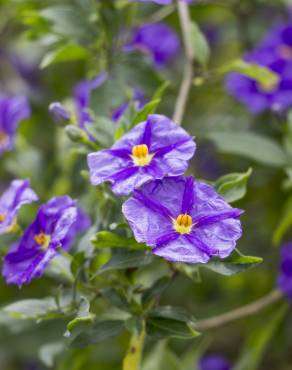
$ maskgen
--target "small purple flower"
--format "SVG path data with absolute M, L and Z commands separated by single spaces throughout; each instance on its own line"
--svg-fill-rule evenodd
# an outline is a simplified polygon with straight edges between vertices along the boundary
M 209 355 L 203 358 L 202 358 L 199 364 L 199 370 L 231 370 L 231 366 L 230 362 L 226 360 L 223 356 L 219 355 Z
M 150 56 L 154 64 L 157 68 L 161 68 L 167 65 L 177 54 L 179 50 L 180 44 L 179 38 L 174 30 L 167 25 L 163 23 L 154 23 L 150 24 L 145 24 L 134 30 L 133 34 L 132 39 L 125 47 L 125 52 L 130 52 L 135 50 L 139 50 Z
M 99 87 L 107 80 L 108 76 L 106 72 L 101 72 L 95 79 L 91 80 L 85 80 L 78 83 L 74 90 L 74 98 L 78 123 L 81 129 L 85 129 L 86 124 L 91 123 L 92 119 L 88 111 L 90 104 L 91 91 Z
M 107 181 L 111 182 L 113 192 L 118 195 L 126 195 L 147 182 L 156 179 L 160 179 L 167 175 L 172 176 L 177 176 L 182 174 L 187 170 L 188 162 L 194 154 L 196 147 L 195 143 L 192 138 L 186 131 L 166 117 L 161 115 L 149 115 L 147 121 L 141 123 L 137 125 L 119 140 L 114 144 L 112 148 L 99 151 L 88 155 L 88 164 L 90 171 L 90 177 L 92 185 L 98 185 Z
M 217 194 L 213 187 L 202 182 L 197 182 L 191 177 L 170 177 L 148 183 L 140 190 L 135 190 L 132 197 L 123 204 L 122 210 L 132 230 L 137 241 L 153 247 L 152 252 L 157 255 L 174 262 L 197 263 L 206 263 L 211 257 L 216 256 L 222 258 L 229 256 L 236 246 L 236 242 L 241 236 L 242 231 L 239 217 L 243 211 L 239 209 L 233 208 L 225 202 L 223 198 Z
M 89 220 L 83 211 L 79 210 L 74 201 L 68 196 L 54 197 L 49 201 L 41 206 L 33 223 L 27 228 L 18 244 L 14 244 L 4 259 L 3 274 L 8 284 L 16 284 L 20 286 L 28 283 L 33 279 L 41 276 L 44 270 L 52 258 L 58 253 L 57 251 L 60 247 L 66 250 L 70 249 L 77 233 L 85 230 L 89 225 Z
M 117 123 L 120 119 L 128 109 L 130 104 L 130 101 L 125 101 L 120 105 L 112 111 L 112 120 Z M 144 107 L 146 100 L 145 102 L 145 97 L 143 92 L 142 91 L 138 89 L 134 89 L 133 92 L 133 96 L 132 100 L 135 105 L 135 106 L 138 111 L 142 109 Z
M 3 152 L 12 150 L 14 146 L 14 141 L 16 133 L 17 128 L 19 123 L 30 116 L 30 109 L 29 104 L 26 97 L 22 96 L 16 96 L 14 97 L 0 97 L 0 156 Z
M 254 50 L 244 57 L 247 62 L 258 64 L 270 69 L 278 75 L 279 79 L 278 83 L 260 83 L 252 79 L 237 73 L 231 73 L 226 80 L 226 87 L 229 93 L 247 106 L 250 111 L 254 113 L 260 113 L 268 109 L 278 110 L 282 111 L 292 106 L 292 25 L 285 26 L 281 25 L 274 28 Z
M 13 226 L 15 222 L 16 217 L 21 207 L 26 204 L 29 204 L 38 200 L 38 197 L 35 193 L 30 187 L 30 183 L 29 180 L 14 180 L 0 198 L 0 235 L 5 233 L 9 231 Z
M 290 242 L 286 244 L 281 248 L 280 271 L 278 278 L 278 286 L 281 291 L 291 300 L 292 300 L 292 242 Z

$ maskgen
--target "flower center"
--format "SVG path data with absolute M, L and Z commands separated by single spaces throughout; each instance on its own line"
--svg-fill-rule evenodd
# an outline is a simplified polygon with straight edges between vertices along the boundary
M 3 213 L 0 213 L 0 223 L 3 223 L 5 221 L 6 217 L 7 216 Z
M 281 45 L 279 48 L 279 53 L 282 58 L 288 60 L 292 60 L 292 47 L 287 45 Z
M 191 231 L 193 227 L 192 218 L 190 215 L 184 214 L 180 214 L 175 221 L 174 219 L 173 222 L 173 226 L 176 231 L 181 234 L 189 234 Z
M 44 232 L 40 232 L 40 233 L 34 236 L 34 241 L 43 249 L 47 249 L 51 240 L 51 236 L 43 233 Z
M 5 132 L 1 131 L 0 132 L 0 147 L 4 147 L 8 142 L 8 136 Z
M 268 81 L 266 82 L 258 82 L 257 85 L 259 90 L 265 93 L 269 93 L 274 91 L 277 88 L 278 84 L 278 83 Z
M 145 144 L 139 144 L 141 145 L 137 145 L 132 148 L 132 153 L 131 157 L 133 161 L 136 166 L 144 166 L 148 165 L 151 161 L 153 157 L 153 154 L 149 154 L 149 150 L 147 145 Z

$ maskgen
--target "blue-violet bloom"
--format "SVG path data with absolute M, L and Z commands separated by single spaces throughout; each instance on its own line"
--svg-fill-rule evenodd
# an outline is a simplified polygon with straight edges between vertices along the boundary
M 29 180 L 13 180 L 10 185 L 2 195 L 0 198 L 0 235 L 10 231 L 15 223 L 16 218 L 19 211 L 22 206 L 26 204 L 29 204 L 38 200 L 38 197 L 34 191 L 30 188 L 30 184 Z
M 209 355 L 202 358 L 199 364 L 199 370 L 231 370 L 232 367 L 231 366 L 230 362 L 226 360 L 223 356 L 219 355 Z
M 245 56 L 245 61 L 263 66 L 278 74 L 278 81 L 272 83 L 268 81 L 265 83 L 260 83 L 239 73 L 231 73 L 227 78 L 226 83 L 226 87 L 229 93 L 247 106 L 250 111 L 254 113 L 260 113 L 268 109 L 272 109 L 278 111 L 282 111 L 292 106 L 292 41 L 292 25 L 282 25 L 274 28 L 267 35 L 261 43 L 252 51 Z
M 112 190 L 117 195 L 127 195 L 135 189 L 148 182 L 155 179 L 161 179 L 166 176 L 177 176 L 182 174 L 187 170 L 188 162 L 194 154 L 196 145 L 192 138 L 185 130 L 165 116 L 159 115 L 149 115 L 147 121 L 138 124 L 119 140 L 109 149 L 102 150 L 88 155 L 88 164 L 90 171 L 90 177 L 92 185 L 98 185 L 104 182 L 108 181 L 112 183 Z
M 2 96 L 0 99 L 0 156 L 3 152 L 12 150 L 14 146 L 14 142 L 17 128 L 19 123 L 30 116 L 30 107 L 27 98 L 23 96 L 7 97 Z
M 215 191 L 213 187 L 202 182 L 195 181 L 193 177 L 170 177 L 148 183 L 140 190 L 135 190 L 132 196 L 123 205 L 122 210 L 132 230 L 137 241 L 152 247 L 153 253 L 164 258 L 169 261 L 191 263 L 206 263 L 213 256 L 224 258 L 230 255 L 242 233 L 241 225 L 239 218 L 243 211 L 232 207 Z
M 89 225 L 89 220 L 82 210 L 80 211 L 74 201 L 68 196 L 59 196 L 52 199 L 40 207 L 35 220 L 26 230 L 18 243 L 13 245 L 4 259 L 3 274 L 8 284 L 16 284 L 20 286 L 28 283 L 33 279 L 41 276 L 49 262 L 58 252 L 58 248 L 69 250 L 76 236 L 76 234 L 86 229 Z
M 165 67 L 177 54 L 179 50 L 180 46 L 180 42 L 178 37 L 175 31 L 167 25 L 163 23 L 153 23 L 151 24 L 145 24 L 141 26 L 134 30 L 133 35 L 131 40 L 124 48 L 125 51 L 128 52 L 139 50 L 146 54 L 150 56 L 154 64 L 158 68 Z
M 278 278 L 278 286 L 281 291 L 291 300 L 292 300 L 292 242 L 290 242 L 286 244 L 281 248 L 280 271 Z

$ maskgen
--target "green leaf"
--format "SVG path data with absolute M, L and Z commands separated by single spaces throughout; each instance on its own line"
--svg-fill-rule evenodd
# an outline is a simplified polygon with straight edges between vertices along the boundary
M 269 318 L 264 320 L 265 325 L 259 325 L 261 326 L 254 329 L 249 337 L 241 355 L 237 363 L 234 368 L 234 370 L 255 370 L 259 369 L 260 363 L 265 351 L 268 344 L 272 339 L 276 340 L 275 333 L 287 313 L 289 307 L 286 303 L 276 310 L 278 311 L 272 313 Z
M 273 243 L 276 245 L 280 245 L 285 234 L 291 229 L 292 223 L 292 196 L 290 196 L 286 201 L 286 203 L 283 210 L 282 210 L 280 219 L 278 224 L 273 234 Z
M 260 163 L 274 167 L 281 167 L 287 165 L 288 159 L 280 145 L 271 139 L 254 133 L 244 132 L 213 132 L 215 131 L 206 133 L 206 137 L 214 142 L 220 152 L 240 155 Z
M 133 120 L 130 127 L 131 128 L 138 124 L 138 123 L 142 122 L 146 120 L 149 114 L 151 114 L 155 113 L 156 109 L 158 106 L 160 102 L 160 99 L 155 99 L 146 104 L 136 115 Z
M 63 342 L 59 341 L 61 342 L 56 342 L 48 343 L 42 346 L 39 351 L 39 357 L 43 364 L 47 366 L 48 367 L 53 367 L 55 362 L 56 357 L 60 354 L 65 350 L 65 346 Z
M 191 317 L 182 309 L 180 308 L 169 306 L 162 306 L 149 312 L 146 323 L 146 330 L 149 335 L 157 339 L 160 339 L 170 337 L 185 339 L 190 339 L 200 335 L 198 332 L 193 329 L 195 324 Z
M 43 58 L 40 64 L 41 69 L 42 68 L 46 68 L 50 65 L 62 62 L 66 62 L 76 60 L 86 59 L 88 57 L 88 53 L 85 48 L 79 45 L 75 44 L 68 44 L 60 47 L 52 51 L 47 53 Z
M 162 293 L 169 285 L 171 280 L 170 277 L 163 276 L 165 277 L 162 277 L 156 281 L 154 283 L 151 287 L 143 292 L 142 297 L 142 301 L 143 305 L 145 305 L 154 298 L 154 299 Z
M 247 182 L 250 177 L 252 173 L 252 169 L 250 168 L 244 173 L 233 173 L 225 175 L 219 178 L 215 183 L 215 187 L 219 194 L 221 194 L 227 202 L 233 202 L 238 200 L 244 197 L 246 193 Z
M 94 314 L 90 313 L 90 304 L 88 300 L 84 297 L 81 297 L 80 305 L 78 311 L 77 316 L 67 324 L 67 329 L 69 333 L 73 331 L 79 324 L 88 323 L 92 322 L 94 320 L 95 316 Z
M 58 313 L 60 314 L 60 311 L 58 307 L 54 298 L 49 297 L 42 299 L 29 299 L 18 301 L 9 305 L 5 306 L 2 310 L 9 315 L 15 319 L 47 319 L 53 317 Z
M 79 334 L 71 341 L 70 346 L 74 348 L 84 348 L 88 346 L 93 345 L 102 341 L 108 338 L 117 336 L 122 330 L 124 326 L 123 321 L 110 320 L 108 321 L 98 321 L 91 327 L 87 330 Z
M 98 270 L 97 274 L 99 274 L 113 270 L 118 270 L 131 268 L 135 268 L 147 265 L 151 263 L 153 259 L 153 255 L 148 251 L 130 251 L 122 250 L 115 253 L 109 261 Z
M 272 86 L 278 83 L 280 77 L 276 73 L 269 69 L 263 66 L 253 63 L 248 63 L 240 59 L 236 59 L 219 69 L 219 73 L 237 72 L 250 78 L 255 80 L 264 85 Z
M 145 244 L 139 243 L 136 242 L 134 238 L 126 238 L 112 232 L 106 231 L 99 231 L 91 240 L 91 241 L 95 248 L 124 248 L 139 249 L 143 249 L 147 248 Z
M 191 25 L 191 38 L 195 57 L 199 62 L 200 64 L 205 65 L 206 65 L 209 59 L 210 55 L 210 51 L 208 43 L 205 36 L 200 29 L 198 25 L 194 22 L 192 22 Z
M 229 276 L 245 271 L 261 263 L 262 263 L 263 259 L 259 257 L 239 255 L 233 252 L 232 256 L 227 258 L 223 260 L 217 259 L 213 259 L 206 264 L 199 265 L 202 267 L 207 268 L 222 275 Z
M 161 99 L 166 91 L 170 85 L 170 81 L 166 81 L 162 83 L 160 87 L 156 90 L 152 98 L 152 101 L 154 101 L 158 99 Z

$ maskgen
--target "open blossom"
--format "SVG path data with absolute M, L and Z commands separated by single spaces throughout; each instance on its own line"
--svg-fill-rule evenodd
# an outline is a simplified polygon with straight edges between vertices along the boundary
M 242 210 L 234 208 L 227 204 L 223 198 L 217 194 L 213 187 L 202 182 L 197 182 L 191 177 L 170 177 L 148 183 L 140 190 L 135 190 L 131 198 L 124 203 L 122 209 L 123 213 L 130 225 L 135 237 L 138 242 L 145 243 L 153 248 L 152 253 L 174 262 L 197 263 L 205 263 L 213 256 L 224 258 L 230 255 L 242 233 L 239 217 L 242 213 Z
M 292 242 L 289 242 L 283 246 L 281 250 L 280 271 L 278 278 L 278 286 L 281 291 L 290 299 L 292 300 Z
M 30 109 L 29 104 L 25 96 L 5 97 L 1 96 L 0 99 L 0 156 L 3 152 L 12 150 L 14 146 L 14 142 L 17 128 L 19 123 L 30 116 Z
M 133 95 L 132 100 L 135 106 L 138 111 L 142 109 L 144 107 L 146 100 L 145 102 L 145 97 L 143 92 L 142 91 L 138 89 L 134 89 L 133 91 Z M 112 120 L 117 123 L 120 119 L 128 109 L 131 101 L 125 101 L 120 105 L 112 111 Z
M 245 60 L 250 63 L 255 63 L 270 69 L 278 75 L 278 81 L 274 83 L 267 82 L 261 83 L 238 73 L 231 73 L 226 80 L 226 87 L 230 94 L 246 105 L 251 112 L 256 113 L 260 113 L 265 110 L 269 109 L 278 110 L 285 110 L 292 106 L 292 43 L 291 39 L 292 33 L 292 25 L 286 26 L 278 26 L 273 29 L 256 48 L 245 56 Z
M 109 149 L 102 150 L 88 155 L 88 164 L 90 171 L 90 177 L 92 185 L 98 185 L 107 181 L 112 183 L 112 189 L 115 194 L 120 195 L 126 195 L 147 182 L 156 179 L 160 179 L 166 176 L 177 176 L 182 174 L 187 170 L 188 162 L 194 154 L 196 147 L 195 143 L 192 138 L 186 131 L 166 117 L 161 115 L 149 115 L 147 121 L 141 123 L 137 125 L 119 140 Z
M 18 212 L 23 205 L 32 203 L 38 200 L 38 197 L 35 193 L 30 187 L 29 180 L 14 180 L 2 195 L 0 198 L 0 234 L 2 234 L 9 231 L 9 230 L 13 225 L 17 216 Z
M 53 198 L 39 208 L 36 218 L 31 225 L 27 228 L 19 242 L 13 245 L 4 259 L 3 274 L 8 284 L 16 284 L 20 286 L 28 283 L 33 279 L 41 276 L 44 270 L 52 258 L 57 254 L 60 247 L 67 250 L 71 247 L 77 233 L 85 230 L 89 225 L 89 220 L 83 211 L 79 210 L 74 201 L 68 196 L 62 196 Z
M 231 366 L 230 362 L 226 360 L 223 356 L 219 355 L 209 355 L 202 358 L 199 364 L 199 370 L 231 370 L 232 367 Z
M 150 56 L 155 66 L 159 68 L 166 66 L 177 54 L 179 50 L 180 44 L 179 38 L 174 30 L 167 25 L 161 22 L 157 23 L 145 24 L 135 29 L 131 40 L 125 47 L 125 51 L 128 52 L 139 50 L 146 54 Z

